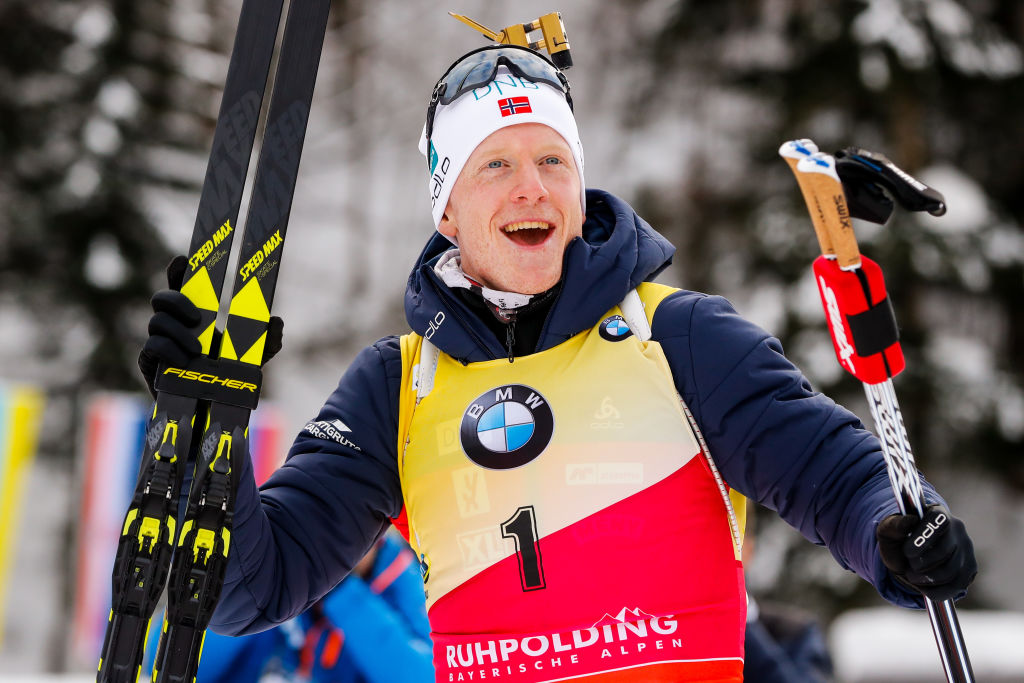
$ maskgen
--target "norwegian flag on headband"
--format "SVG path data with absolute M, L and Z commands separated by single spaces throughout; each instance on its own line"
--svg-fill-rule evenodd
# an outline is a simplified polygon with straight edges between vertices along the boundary
M 528 97 L 523 96 L 511 97 L 497 101 L 503 118 L 511 115 L 523 113 L 532 113 L 532 109 Z

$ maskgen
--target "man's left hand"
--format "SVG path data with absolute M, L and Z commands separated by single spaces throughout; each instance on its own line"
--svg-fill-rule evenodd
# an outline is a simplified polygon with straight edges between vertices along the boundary
M 913 515 L 890 515 L 880 522 L 876 531 L 882 562 L 901 582 L 937 602 L 962 596 L 977 574 L 977 565 L 972 542 L 962 521 L 956 518 L 942 505 L 934 504 L 926 506 L 924 518 Z

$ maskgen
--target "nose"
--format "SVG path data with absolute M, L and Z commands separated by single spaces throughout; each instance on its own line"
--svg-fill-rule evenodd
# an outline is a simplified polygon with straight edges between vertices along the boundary
M 523 164 L 517 169 L 512 190 L 512 199 L 516 201 L 524 201 L 532 203 L 546 199 L 549 193 L 543 182 L 539 168 L 534 164 Z

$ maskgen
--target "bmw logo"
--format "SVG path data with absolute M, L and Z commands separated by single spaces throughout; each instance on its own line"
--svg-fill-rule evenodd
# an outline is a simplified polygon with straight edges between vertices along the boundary
M 601 322 L 599 329 L 599 333 L 602 338 L 609 341 L 621 341 L 634 334 L 623 317 L 620 315 L 614 315 Z
M 537 458 L 549 444 L 552 437 L 554 424 L 552 411 L 546 399 L 538 392 L 524 385 L 513 384 L 501 386 L 483 393 L 473 401 L 464 413 L 460 428 L 460 440 L 464 451 L 475 464 L 488 469 L 509 469 L 522 466 Z

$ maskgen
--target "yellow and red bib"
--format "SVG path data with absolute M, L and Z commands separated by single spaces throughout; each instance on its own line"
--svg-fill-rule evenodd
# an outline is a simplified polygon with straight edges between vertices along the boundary
M 418 400 L 414 384 L 424 340 L 413 333 L 402 338 L 403 376 L 399 428 L 400 470 L 410 542 L 427 568 L 425 583 L 438 681 L 638 681 L 741 681 L 745 596 L 739 551 L 741 523 L 680 399 L 660 344 L 636 336 L 617 306 L 594 327 L 543 353 L 464 365 L 441 352 L 429 394 Z M 675 290 L 646 282 L 638 288 L 649 324 L 658 303 Z

